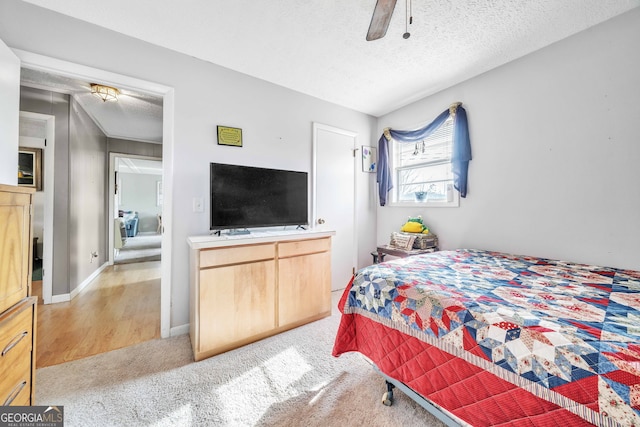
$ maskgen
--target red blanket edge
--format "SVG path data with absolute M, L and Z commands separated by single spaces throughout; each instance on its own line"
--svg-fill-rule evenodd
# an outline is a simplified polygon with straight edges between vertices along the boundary
M 568 425 L 575 426 L 592 424 L 563 408 L 539 398 L 528 392 L 496 376 L 426 343 L 357 314 L 344 314 L 343 310 L 351 288 L 353 277 L 337 305 L 342 315 L 332 353 L 335 358 L 347 352 L 359 352 L 368 358 L 385 374 L 407 385 L 419 394 L 444 408 L 461 419 L 475 426 L 510 426 L 517 427 L 535 425 Z M 415 355 L 407 354 L 407 363 L 400 363 L 397 357 L 389 357 L 389 353 L 379 350 L 383 347 L 364 342 L 359 345 L 358 336 L 358 325 L 383 330 L 386 336 L 391 336 L 393 341 L 405 340 L 411 348 L 428 348 L 430 352 L 438 356 L 442 365 L 447 365 L 446 372 L 468 372 L 469 378 L 458 380 L 449 388 L 446 376 L 432 382 L 422 373 L 416 374 L 411 362 L 416 362 Z M 478 386 L 492 385 L 479 393 Z

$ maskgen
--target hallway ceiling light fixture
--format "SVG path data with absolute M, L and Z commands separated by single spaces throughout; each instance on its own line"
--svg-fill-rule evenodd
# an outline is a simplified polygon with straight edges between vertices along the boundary
M 120 91 L 116 88 L 108 86 L 93 83 L 89 86 L 91 86 L 91 93 L 97 96 L 105 102 L 108 101 L 117 101 Z

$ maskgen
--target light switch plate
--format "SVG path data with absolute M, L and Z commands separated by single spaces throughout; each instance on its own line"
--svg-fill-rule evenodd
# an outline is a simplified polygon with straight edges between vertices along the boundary
M 199 197 L 195 197 L 197 198 L 193 198 L 193 212 L 199 213 L 204 212 L 204 205 L 203 198 Z

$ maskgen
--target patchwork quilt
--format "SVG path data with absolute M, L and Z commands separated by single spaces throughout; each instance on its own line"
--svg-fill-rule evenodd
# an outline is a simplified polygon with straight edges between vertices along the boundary
M 640 272 L 570 263 L 553 260 L 476 250 L 457 250 L 410 257 L 368 267 L 359 271 L 343 297 L 342 310 L 345 315 L 359 315 L 465 361 L 505 383 L 515 385 L 540 399 L 563 408 L 583 420 L 598 425 L 640 426 Z M 340 343 L 347 338 L 337 336 L 334 355 L 353 349 Z

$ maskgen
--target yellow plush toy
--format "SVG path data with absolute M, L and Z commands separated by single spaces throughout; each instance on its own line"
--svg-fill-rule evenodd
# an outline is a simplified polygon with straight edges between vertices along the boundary
M 403 232 L 428 234 L 430 229 L 423 224 L 421 216 L 413 218 L 409 217 L 406 223 L 401 227 L 401 231 Z
M 402 232 L 417 233 L 421 233 L 424 229 L 423 225 L 417 222 L 409 221 L 402 226 L 401 230 Z

